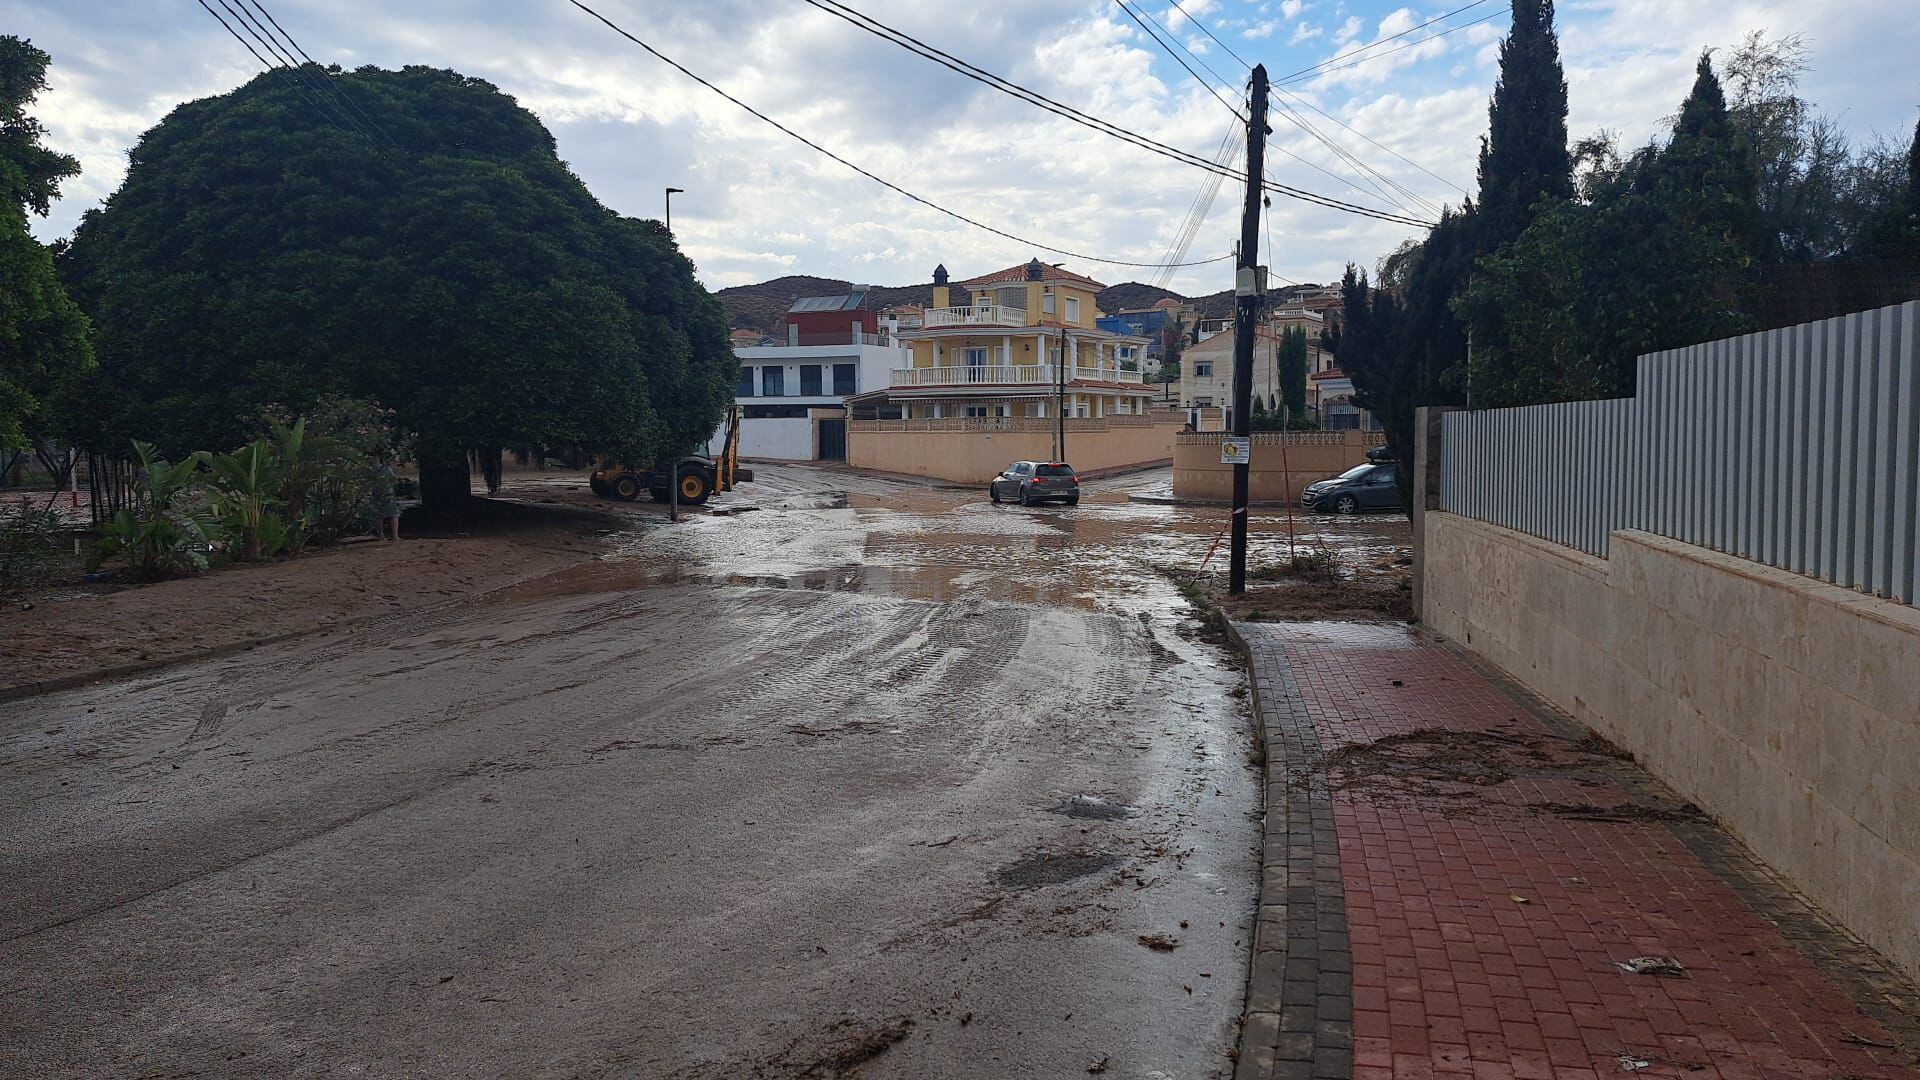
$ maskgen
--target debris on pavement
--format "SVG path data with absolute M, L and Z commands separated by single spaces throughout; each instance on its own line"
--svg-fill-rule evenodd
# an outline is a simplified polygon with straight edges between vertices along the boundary
M 1153 934 L 1151 935 L 1139 935 L 1138 940 L 1141 945 L 1158 952 L 1172 952 L 1180 945 L 1178 939 L 1162 934 Z
M 1624 1071 L 1631 1072 L 1642 1070 L 1651 1067 L 1653 1063 L 1651 1060 L 1639 1058 L 1629 1053 L 1624 1052 L 1619 1055 L 1617 1059 Z
M 1641 974 L 1672 978 L 1684 977 L 1685 969 L 1679 961 L 1671 957 L 1661 956 L 1640 956 L 1615 964 L 1624 971 L 1633 974 Z
M 1110 1057 L 1105 1056 L 1089 1064 L 1086 1069 L 1086 1073 L 1093 1074 L 1105 1073 L 1109 1067 Z

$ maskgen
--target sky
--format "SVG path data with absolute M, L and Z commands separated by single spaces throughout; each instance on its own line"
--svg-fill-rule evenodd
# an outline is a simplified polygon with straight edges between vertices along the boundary
M 564 0 L 262 0 L 314 60 L 342 66 L 432 64 L 486 79 L 514 97 L 553 130 L 561 155 L 603 203 L 626 215 L 656 217 L 671 185 L 675 235 L 710 289 L 803 273 L 886 286 L 926 282 L 939 262 L 960 279 L 1040 257 L 1110 283 L 1155 280 L 1208 174 L 1052 116 L 911 54 L 801 0 L 585 0 L 630 33 L 783 124 L 916 195 L 1021 238 L 1007 240 L 895 194 L 806 147 L 676 72 Z M 1060 0 L 975 6 L 907 0 L 848 0 L 849 5 L 977 66 L 1148 138 L 1211 160 L 1235 125 L 1249 64 L 1265 64 L 1278 86 L 1266 174 L 1274 182 L 1420 219 L 1470 191 L 1507 18 L 1502 0 L 1412 6 L 1363 0 L 1158 0 L 1135 6 L 1170 33 L 1201 80 L 1181 68 L 1115 0 Z M 1804 34 L 1812 65 L 1801 90 L 1858 141 L 1909 137 L 1920 98 L 1920 32 L 1908 0 L 1676 3 L 1666 0 L 1586 0 L 1557 7 L 1574 138 L 1605 127 L 1633 146 L 1657 136 L 1686 93 L 1701 48 L 1731 49 L 1749 30 Z M 50 89 L 35 106 L 52 147 L 79 157 L 84 171 L 34 231 L 46 241 L 65 235 L 120 184 L 128 150 L 177 104 L 233 90 L 262 68 L 195 0 L 0 0 L 0 25 L 51 54 Z M 1336 281 L 1348 261 L 1367 267 L 1419 230 L 1276 196 L 1263 224 L 1262 260 L 1287 281 Z M 1184 258 L 1190 261 L 1231 253 L 1243 192 L 1225 182 Z M 1231 286 L 1230 261 L 1173 270 L 1170 286 L 1191 296 Z M 1464 6 L 1467 10 L 1302 77 L 1297 74 Z

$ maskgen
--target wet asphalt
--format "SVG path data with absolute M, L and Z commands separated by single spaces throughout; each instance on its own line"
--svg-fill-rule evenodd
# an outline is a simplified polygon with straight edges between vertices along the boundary
M 0 706 L 0 1076 L 1068 1077 L 1229 1076 L 1256 894 L 1260 810 L 1241 670 L 1223 647 L 1207 641 L 1157 564 L 1194 560 L 1223 514 L 1127 502 L 1123 492 L 1165 484 L 1165 474 L 1091 484 L 1081 507 L 992 507 L 982 495 L 798 467 L 760 466 L 760 480 L 731 498 L 758 511 L 665 524 L 640 514 L 614 553 L 553 576 L 363 629 Z

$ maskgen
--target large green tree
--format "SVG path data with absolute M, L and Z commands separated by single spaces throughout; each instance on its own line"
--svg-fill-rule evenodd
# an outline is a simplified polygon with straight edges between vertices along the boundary
M 1681 109 L 1667 148 L 1643 150 L 1612 175 L 1590 179 L 1588 200 L 1555 204 L 1540 214 L 1518 239 L 1485 258 L 1456 306 L 1476 334 L 1471 379 L 1475 404 L 1492 407 L 1632 394 L 1636 358 L 1643 353 L 1735 334 L 1753 328 L 1741 290 L 1752 260 L 1754 173 L 1744 138 L 1730 122 L 1722 90 L 1707 58 L 1702 56 L 1693 88 Z
M 58 280 L 52 254 L 30 234 L 28 212 L 45 216 L 63 181 L 80 173 L 77 160 L 42 146 L 44 129 L 27 109 L 45 87 L 49 56 L 18 37 L 0 36 L 0 448 L 37 447 L 46 435 L 47 401 L 62 383 L 92 363 L 86 320 Z
M 96 322 L 110 433 L 149 438 L 170 453 L 240 444 L 267 403 L 298 410 L 328 392 L 380 400 L 414 436 L 429 504 L 465 498 L 467 449 L 573 444 L 635 460 L 690 448 L 709 434 L 730 397 L 736 368 L 723 313 L 658 222 L 623 218 L 599 204 L 556 154 L 554 140 L 536 118 L 486 82 L 434 68 L 329 70 L 310 65 L 300 73 L 310 89 L 267 74 L 227 94 L 182 105 L 138 142 L 123 186 L 78 228 L 69 261 L 76 292 Z
M 1574 195 L 1567 129 L 1568 96 L 1555 29 L 1553 0 L 1513 0 L 1511 28 L 1500 49 L 1500 73 L 1489 107 L 1489 131 L 1479 158 L 1479 226 L 1483 250 L 1491 250 L 1519 235 L 1530 221 L 1532 208 L 1543 198 L 1562 202 Z
M 1457 404 L 1469 399 L 1469 334 L 1454 305 L 1473 274 L 1476 260 L 1518 237 L 1539 210 L 1573 197 L 1572 163 L 1567 143 L 1567 90 L 1561 63 L 1551 0 L 1515 0 L 1508 34 L 1501 45 L 1499 78 L 1489 105 L 1489 130 L 1479 158 L 1480 198 L 1448 212 L 1419 244 L 1400 249 L 1381 265 L 1384 297 L 1350 297 L 1343 314 L 1350 321 L 1362 307 L 1373 329 L 1359 338 L 1347 333 L 1335 351 L 1341 365 L 1354 379 L 1356 402 L 1371 411 L 1384 427 L 1390 448 L 1404 458 L 1412 452 L 1414 409 L 1420 405 Z M 1484 338 L 1495 344 L 1503 330 L 1496 323 L 1479 329 L 1471 342 L 1477 359 Z M 1502 376 L 1486 371 L 1471 386 L 1473 402 L 1479 403 L 1483 380 Z M 1402 471 L 1403 487 L 1411 475 Z

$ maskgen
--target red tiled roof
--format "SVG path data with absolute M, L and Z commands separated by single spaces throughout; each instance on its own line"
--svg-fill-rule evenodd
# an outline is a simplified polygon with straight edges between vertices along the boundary
M 1023 282 L 1027 280 L 1028 264 L 1022 263 L 1000 271 L 956 283 L 960 287 L 966 287 L 1013 282 Z M 1085 276 L 1062 269 L 1058 266 L 1043 264 L 1043 281 L 1062 281 L 1085 286 L 1095 290 L 1107 288 L 1104 284 Z

